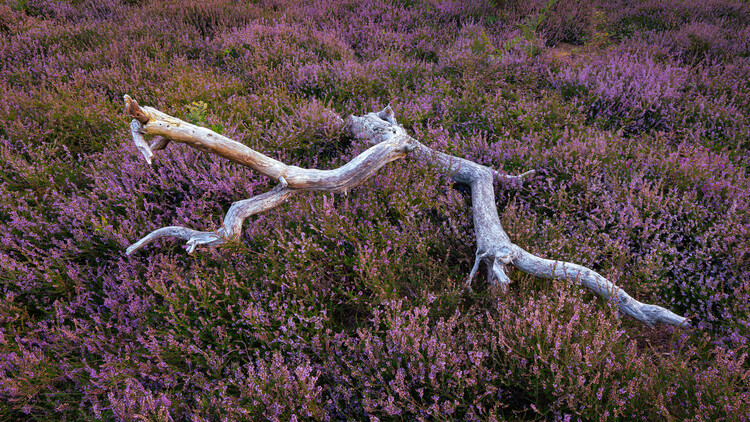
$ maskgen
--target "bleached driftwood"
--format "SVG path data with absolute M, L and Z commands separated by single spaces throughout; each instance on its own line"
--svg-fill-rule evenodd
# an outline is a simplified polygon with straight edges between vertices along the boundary
M 595 271 L 577 264 L 538 257 L 511 242 L 503 228 L 496 208 L 493 182 L 496 178 L 521 179 L 533 171 L 517 176 L 504 175 L 492 169 L 468 160 L 435 151 L 409 136 L 397 122 L 390 106 L 377 113 L 349 117 L 344 121 L 354 136 L 367 141 L 371 147 L 341 167 L 331 170 L 306 169 L 285 164 L 208 129 L 190 124 L 149 107 L 140 107 L 135 100 L 125 95 L 126 110 L 132 116 L 131 131 L 136 145 L 150 164 L 154 149 L 163 149 L 169 141 L 180 142 L 203 151 L 219 155 L 239 164 L 247 166 L 280 183 L 267 193 L 232 204 L 221 227 L 216 232 L 202 232 L 183 227 L 167 227 L 156 230 L 129 247 L 126 251 L 128 255 L 159 238 L 176 237 L 187 241 L 188 252 L 192 253 L 198 245 L 216 246 L 240 237 L 243 221 L 250 216 L 278 206 L 297 192 L 306 190 L 336 192 L 345 191 L 360 184 L 386 164 L 411 154 L 436 164 L 445 169 L 454 181 L 471 187 L 474 226 L 477 238 L 477 249 L 474 265 L 465 284 L 469 287 L 481 264 L 485 263 L 489 283 L 504 290 L 511 281 L 505 272 L 510 265 L 528 274 L 549 279 L 558 278 L 578 282 L 606 299 L 614 301 L 622 312 L 650 326 L 659 323 L 681 326 L 687 324 L 686 319 L 660 306 L 641 303 Z M 144 139 L 144 134 L 158 135 L 150 145 Z

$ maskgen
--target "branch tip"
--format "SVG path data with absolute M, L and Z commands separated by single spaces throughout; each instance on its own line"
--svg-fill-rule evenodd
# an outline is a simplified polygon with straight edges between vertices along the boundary
M 127 94 L 123 96 L 125 103 L 125 111 L 132 117 L 139 121 L 140 123 L 145 124 L 149 121 L 149 118 L 143 110 L 141 109 L 136 100 L 135 100 Z
M 142 125 L 137 119 L 133 119 L 130 124 L 132 137 L 137 148 L 142 154 L 149 165 L 153 164 L 151 160 L 153 153 L 149 145 L 145 140 L 142 131 Z
M 500 178 L 508 180 L 514 180 L 523 181 L 523 179 L 527 177 L 536 173 L 536 170 L 532 169 L 518 175 L 502 174 L 500 171 L 496 170 L 492 170 L 497 178 Z
M 157 135 L 152 141 L 150 145 L 150 147 L 151 151 L 155 151 L 165 149 L 170 142 L 170 140 L 160 135 Z
M 378 117 L 383 120 L 395 125 L 397 122 L 395 118 L 395 114 L 393 109 L 389 103 L 384 109 L 377 113 Z

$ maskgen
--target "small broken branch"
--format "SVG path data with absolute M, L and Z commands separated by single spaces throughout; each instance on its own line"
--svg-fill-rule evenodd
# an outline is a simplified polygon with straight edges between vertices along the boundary
M 368 142 L 372 146 L 343 166 L 332 170 L 305 169 L 284 164 L 210 130 L 182 121 L 150 107 L 140 107 L 135 100 L 125 95 L 126 109 L 134 119 L 131 123 L 131 132 L 137 147 L 150 164 L 153 151 L 164 148 L 169 141 L 181 142 L 200 150 L 219 155 L 239 164 L 247 166 L 279 182 L 274 189 L 261 195 L 232 204 L 220 229 L 214 232 L 203 232 L 181 227 L 167 227 L 156 230 L 128 248 L 126 254 L 130 254 L 155 240 L 164 237 L 175 237 L 186 240 L 189 254 L 199 245 L 218 246 L 230 240 L 239 238 L 244 220 L 250 216 L 277 206 L 299 191 L 345 191 L 360 184 L 386 164 L 410 154 L 441 166 L 455 182 L 471 186 L 473 218 L 477 241 L 476 259 L 466 283 L 469 289 L 481 263 L 486 264 L 488 282 L 504 291 L 511 282 L 506 273 L 507 268 L 512 266 L 528 274 L 549 279 L 567 279 L 581 284 L 604 298 L 615 302 L 620 311 L 650 326 L 659 323 L 685 327 L 687 319 L 659 306 L 641 303 L 595 271 L 573 263 L 545 259 L 531 254 L 512 242 L 502 227 L 495 203 L 494 182 L 496 178 L 519 181 L 532 174 L 534 169 L 516 176 L 502 174 L 495 170 L 468 160 L 435 151 L 409 136 L 397 122 L 390 106 L 377 113 L 349 117 L 344 121 L 354 136 Z M 146 143 L 143 134 L 158 136 L 150 145 Z
M 536 173 L 536 172 L 537 171 L 532 169 L 518 175 L 514 175 L 502 174 L 498 171 L 494 171 L 494 173 L 498 178 L 502 178 L 507 180 L 516 181 L 523 181 L 523 179 Z
M 197 246 L 201 245 L 215 247 L 230 241 L 239 239 L 245 219 L 253 215 L 273 208 L 284 202 L 296 192 L 288 188 L 283 176 L 276 187 L 270 191 L 251 198 L 233 203 L 224 219 L 223 225 L 216 232 L 205 232 L 177 226 L 171 226 L 157 229 L 126 249 L 127 256 L 158 239 L 166 237 L 176 237 L 187 241 L 187 251 L 191 255 Z

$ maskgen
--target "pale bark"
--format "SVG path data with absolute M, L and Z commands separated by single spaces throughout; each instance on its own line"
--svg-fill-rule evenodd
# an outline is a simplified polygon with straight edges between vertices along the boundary
M 518 176 L 503 175 L 492 169 L 468 160 L 435 151 L 409 136 L 397 122 L 390 106 L 380 112 L 348 117 L 344 123 L 356 138 L 365 140 L 372 146 L 343 166 L 332 170 L 305 169 L 288 165 L 266 156 L 248 147 L 205 128 L 196 126 L 170 116 L 150 107 L 140 107 L 129 96 L 125 96 L 126 109 L 133 118 L 131 130 L 136 146 L 150 164 L 154 150 L 164 148 L 169 141 L 181 142 L 200 150 L 215 154 L 251 168 L 279 182 L 273 190 L 249 199 L 237 202 L 232 205 L 220 229 L 215 232 L 202 232 L 182 227 L 167 227 L 156 230 L 128 248 L 128 255 L 157 239 L 164 237 L 176 237 L 186 240 L 189 254 L 199 245 L 214 246 L 239 238 L 244 220 L 248 217 L 281 204 L 296 192 L 305 190 L 338 192 L 350 189 L 360 184 L 386 164 L 410 154 L 441 166 L 455 182 L 469 185 L 471 189 L 473 218 L 477 241 L 475 262 L 466 282 L 468 289 L 482 262 L 486 265 L 489 284 L 504 290 L 511 282 L 506 273 L 509 265 L 534 276 L 550 279 L 567 279 L 581 284 L 604 298 L 616 303 L 620 311 L 650 326 L 660 323 L 682 326 L 688 325 L 686 319 L 660 306 L 641 303 L 595 271 L 573 263 L 546 259 L 533 255 L 512 242 L 502 227 L 495 203 L 494 180 L 498 177 L 520 180 L 534 171 L 530 171 Z M 158 135 L 150 145 L 144 139 L 144 134 Z

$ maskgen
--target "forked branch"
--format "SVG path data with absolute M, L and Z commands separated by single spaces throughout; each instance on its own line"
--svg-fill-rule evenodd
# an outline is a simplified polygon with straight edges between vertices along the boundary
M 149 163 L 155 150 L 164 148 L 169 141 L 181 142 L 200 150 L 215 154 L 251 168 L 279 182 L 273 190 L 246 200 L 235 202 L 230 209 L 221 228 L 214 232 L 203 232 L 181 227 L 165 227 L 151 233 L 127 249 L 128 255 L 159 238 L 176 237 L 187 241 L 188 252 L 192 252 L 198 245 L 216 246 L 239 237 L 245 218 L 280 205 L 296 192 L 305 190 L 334 192 L 348 190 L 360 184 L 386 164 L 411 154 L 441 166 L 451 175 L 452 181 L 471 186 L 473 219 L 477 240 L 476 258 L 466 284 L 469 288 L 481 264 L 485 263 L 489 283 L 504 290 L 511 281 L 505 272 L 511 265 L 528 274 L 549 279 L 565 279 L 577 282 L 618 305 L 620 311 L 650 326 L 660 323 L 682 326 L 686 325 L 686 319 L 660 306 L 641 303 L 595 271 L 573 263 L 545 259 L 531 254 L 512 242 L 502 227 L 496 207 L 493 181 L 498 177 L 510 180 L 521 180 L 534 172 L 532 170 L 517 176 L 504 175 L 495 170 L 468 160 L 435 151 L 409 136 L 397 122 L 390 106 L 377 113 L 348 117 L 344 123 L 355 137 L 365 140 L 372 146 L 343 166 L 332 170 L 304 169 L 282 163 L 208 129 L 190 124 L 149 107 L 141 107 L 126 94 L 126 111 L 132 116 L 131 131 L 136 145 Z M 157 135 L 150 145 L 145 140 L 144 135 Z

